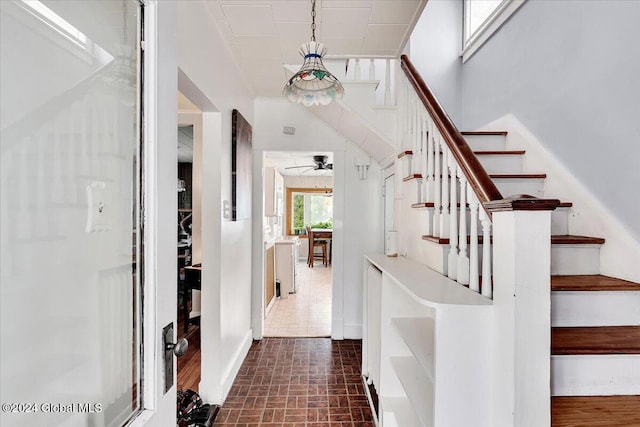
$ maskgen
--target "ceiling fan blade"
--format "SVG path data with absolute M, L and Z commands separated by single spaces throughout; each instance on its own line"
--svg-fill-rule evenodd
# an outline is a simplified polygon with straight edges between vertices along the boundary
M 287 167 L 284 169 L 288 169 L 303 168 L 314 167 L 314 165 L 304 165 L 302 166 Z

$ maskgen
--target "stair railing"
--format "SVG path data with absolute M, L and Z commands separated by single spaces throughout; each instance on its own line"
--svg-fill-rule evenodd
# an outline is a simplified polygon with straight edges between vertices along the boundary
M 433 210 L 429 217 L 428 234 L 442 242 L 449 241 L 449 252 L 447 258 L 447 276 L 452 279 L 487 297 L 492 298 L 491 277 L 491 213 L 484 208 L 485 203 L 503 199 L 502 195 L 447 114 L 406 55 L 401 56 L 401 67 L 405 74 L 401 78 L 399 97 L 401 140 L 401 151 L 411 164 L 410 171 L 418 183 L 418 201 Z

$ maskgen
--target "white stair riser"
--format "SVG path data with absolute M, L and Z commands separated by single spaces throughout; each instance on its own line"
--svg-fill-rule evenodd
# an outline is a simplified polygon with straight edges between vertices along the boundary
M 523 169 L 523 155 L 511 155 L 478 155 L 477 157 L 487 173 L 492 174 L 511 174 L 522 173 Z
M 551 275 L 573 275 L 596 274 L 600 274 L 600 245 L 578 245 L 559 244 L 551 246 Z
M 526 194 L 538 197 L 542 197 L 543 193 L 544 179 L 530 178 L 526 179 L 518 178 L 494 178 L 493 181 L 503 196 L 504 197 L 520 194 Z
M 504 150 L 506 145 L 506 136 L 500 135 L 463 135 L 469 146 L 475 151 L 491 151 Z
M 551 235 L 565 235 L 569 234 L 568 229 L 568 218 L 569 208 L 559 208 L 551 212 Z M 432 219 L 434 208 L 421 208 L 420 210 L 425 212 L 430 225 L 432 224 Z M 424 228 L 420 226 L 419 230 L 423 234 L 433 235 L 433 230 L 429 227 L 423 232 Z M 470 224 L 470 211 L 468 207 L 466 210 L 467 222 L 467 228 Z M 413 187 L 406 194 L 415 195 L 417 190 L 414 183 Z M 482 226 L 479 220 L 478 223 L 478 235 L 482 235 Z M 458 215 L 457 217 L 459 222 L 460 209 L 457 208 Z
M 553 396 L 578 396 L 601 395 L 635 395 L 640 394 L 640 355 L 571 355 L 567 356 L 552 356 L 551 361 L 552 378 L 551 383 L 551 392 Z
M 560 291 L 551 293 L 551 318 L 552 326 L 564 327 L 585 326 L 611 326 L 640 325 L 640 291 L 581 291 L 577 292 Z
M 569 233 L 568 220 L 570 208 L 566 207 L 558 208 L 551 212 L 551 235 L 568 235 Z
M 558 275 L 585 274 L 599 274 L 599 269 L 600 245 L 565 245 L 551 244 L 551 275 Z M 449 245 L 441 245 L 435 242 L 427 241 L 423 241 L 427 248 L 428 258 L 425 260 L 429 267 L 446 275 L 447 267 L 447 261 L 449 250 Z M 482 259 L 482 244 L 478 245 L 479 259 L 479 272 Z M 467 246 L 467 256 L 469 253 L 469 246 Z
M 425 259 L 422 261 L 430 268 L 444 275 L 447 275 L 447 260 L 449 252 L 449 245 L 442 245 L 434 243 L 435 242 L 424 241 L 425 245 Z

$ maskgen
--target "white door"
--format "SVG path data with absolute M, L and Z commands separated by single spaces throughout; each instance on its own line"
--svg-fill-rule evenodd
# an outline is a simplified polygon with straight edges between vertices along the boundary
M 141 213 L 141 199 L 147 203 L 154 189 L 141 136 L 142 57 L 141 46 L 143 7 L 139 0 L 47 1 L 1 1 L 0 44 L 0 202 L 0 316 L 0 393 L 2 401 L 1 426 L 119 426 L 132 421 L 137 424 L 175 425 L 175 387 L 164 393 L 160 331 L 175 315 L 175 302 L 170 314 L 155 315 L 159 304 L 175 301 L 175 289 L 153 285 L 154 254 L 157 239 Z

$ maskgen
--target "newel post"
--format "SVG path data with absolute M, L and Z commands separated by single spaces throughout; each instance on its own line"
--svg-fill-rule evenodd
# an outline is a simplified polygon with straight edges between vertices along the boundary
M 501 200 L 484 203 L 485 208 L 492 215 L 493 229 L 493 270 L 496 344 L 494 372 L 494 410 L 496 426 L 531 427 L 547 427 L 551 425 L 550 402 L 550 345 L 551 339 L 550 306 L 550 214 L 559 204 L 559 200 L 543 200 L 524 195 L 518 195 Z

